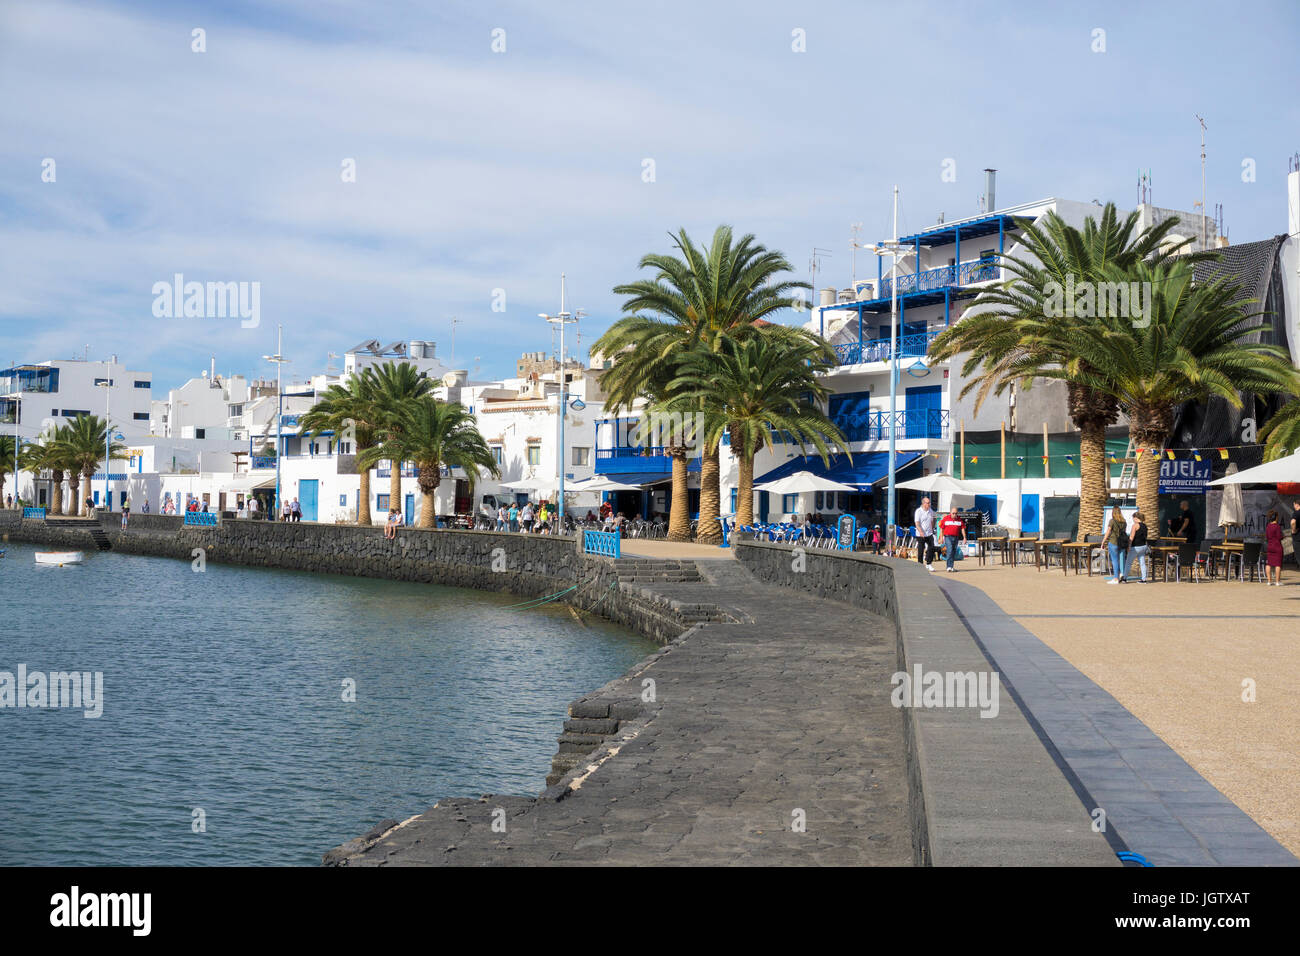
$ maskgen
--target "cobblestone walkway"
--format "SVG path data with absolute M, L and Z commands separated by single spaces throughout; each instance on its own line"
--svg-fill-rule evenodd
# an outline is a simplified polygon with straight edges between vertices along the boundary
M 348 865 L 737 864 L 908 865 L 912 862 L 902 713 L 890 705 L 890 675 L 896 670 L 893 625 L 852 607 L 758 584 L 738 562 L 701 562 L 702 581 L 651 586 L 669 600 L 725 605 L 742 624 L 703 623 L 666 649 L 627 683 L 638 694 L 645 678 L 653 679 L 656 699 L 649 714 L 609 742 L 617 749 L 562 798 L 495 797 L 450 800 L 392 830 L 385 826 L 326 855 L 325 863 Z

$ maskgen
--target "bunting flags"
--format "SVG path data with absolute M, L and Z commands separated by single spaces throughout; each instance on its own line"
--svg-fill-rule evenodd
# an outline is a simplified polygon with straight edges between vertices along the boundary
M 1175 460 L 1175 454 L 1173 450 L 1166 450 L 1167 457 L 1171 460 Z
M 1227 448 L 1219 448 L 1218 450 L 1222 460 L 1227 460 L 1229 456 Z
M 1192 449 L 1194 460 L 1198 462 L 1202 461 L 1202 457 L 1198 449 Z

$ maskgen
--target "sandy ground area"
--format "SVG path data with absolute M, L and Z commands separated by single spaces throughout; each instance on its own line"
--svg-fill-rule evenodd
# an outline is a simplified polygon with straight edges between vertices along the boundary
M 1293 564 L 1283 570 L 1283 586 L 1217 581 L 1107 585 L 1102 577 L 996 564 L 981 567 L 972 558 L 959 562 L 958 580 L 980 588 L 1008 614 L 1108 692 L 1166 742 L 1194 768 L 1291 851 L 1300 856 L 1300 575 Z M 1243 681 L 1254 682 L 1255 702 L 1243 701 Z

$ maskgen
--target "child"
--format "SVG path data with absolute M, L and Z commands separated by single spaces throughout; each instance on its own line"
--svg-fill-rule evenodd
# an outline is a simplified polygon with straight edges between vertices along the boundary
M 880 555 L 882 551 L 883 537 L 880 526 L 876 525 L 872 530 L 871 539 L 874 554 Z

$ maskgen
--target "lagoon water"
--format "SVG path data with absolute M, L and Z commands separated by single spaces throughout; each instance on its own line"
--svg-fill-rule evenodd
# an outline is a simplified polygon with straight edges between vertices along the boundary
M 36 566 L 31 545 L 10 544 L 0 564 L 0 671 L 103 671 L 103 715 L 87 720 L 81 710 L 0 708 L 0 865 L 55 864 L 315 865 L 323 852 L 389 818 L 405 819 L 444 797 L 535 793 L 543 787 L 568 702 L 622 673 L 655 647 L 622 628 L 588 617 L 585 628 L 562 608 L 516 609 L 517 597 L 423 585 L 209 564 L 201 574 L 182 561 L 89 551 L 85 566 L 59 568 Z M 343 700 L 347 680 L 355 681 L 356 702 Z

